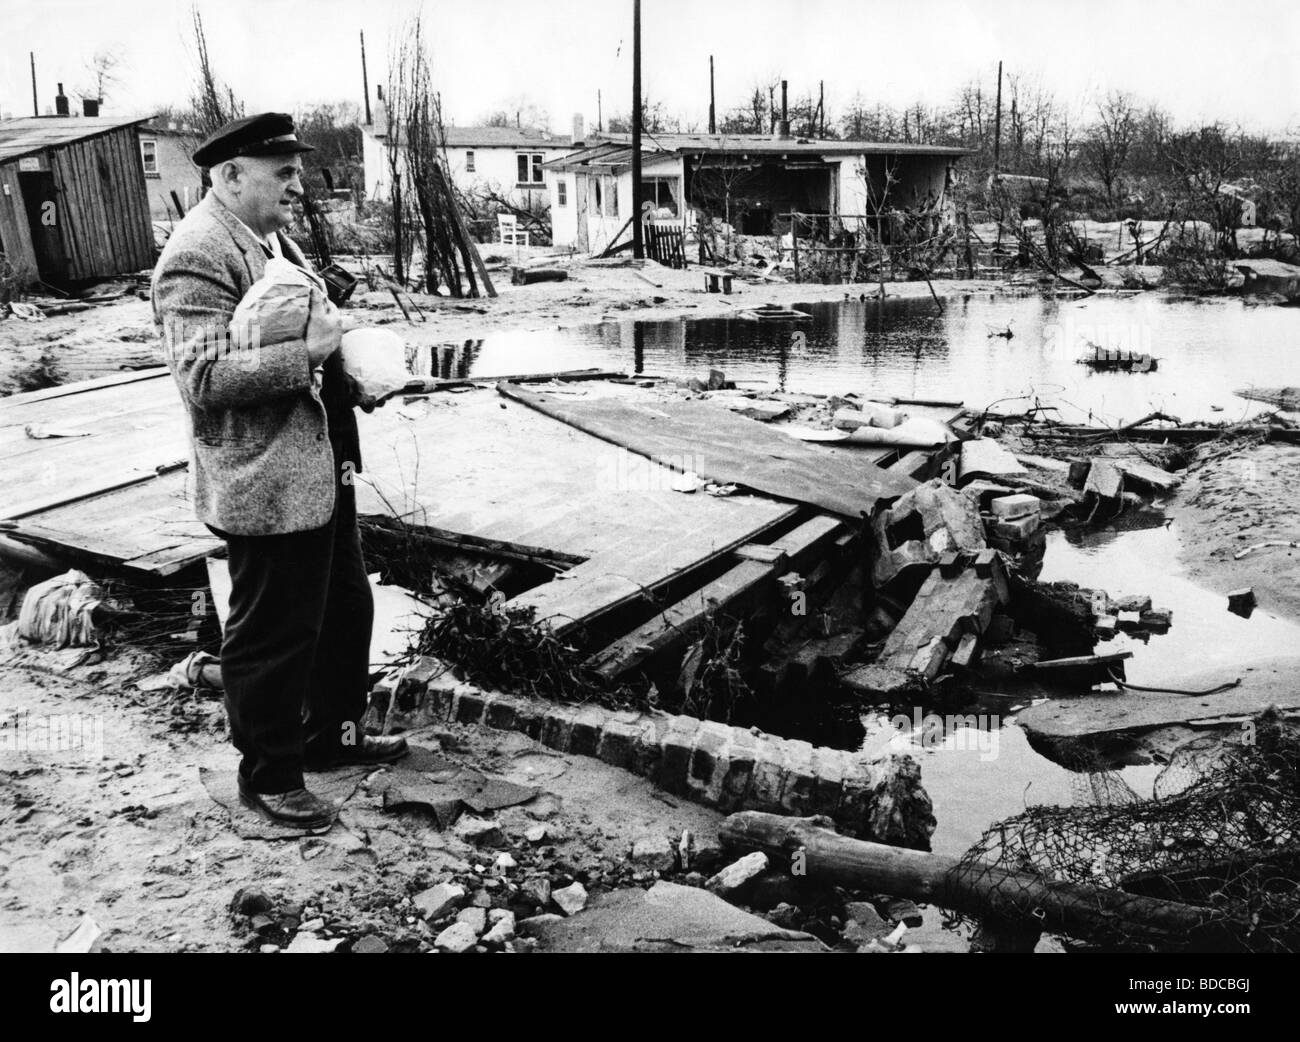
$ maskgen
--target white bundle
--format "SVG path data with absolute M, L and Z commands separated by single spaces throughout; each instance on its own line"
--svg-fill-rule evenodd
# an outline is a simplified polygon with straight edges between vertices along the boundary
M 342 335 L 340 351 L 344 370 L 354 381 L 363 407 L 369 407 L 410 384 L 412 379 L 406 365 L 406 348 L 403 339 L 392 331 L 374 328 L 364 328 L 350 331 Z
M 237 307 L 230 328 L 240 344 L 267 346 L 303 338 L 311 312 L 335 309 L 328 299 L 325 283 L 318 276 L 279 256 L 267 260 L 264 276 L 254 284 Z
M 94 610 L 102 603 L 102 588 L 81 571 L 72 570 L 31 587 L 25 595 L 17 622 L 18 634 L 30 642 L 53 645 L 57 648 L 94 645 L 97 639 L 93 617 Z

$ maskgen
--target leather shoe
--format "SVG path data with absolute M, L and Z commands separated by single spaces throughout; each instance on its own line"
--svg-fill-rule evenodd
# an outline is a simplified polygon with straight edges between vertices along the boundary
M 361 765 L 368 766 L 386 764 L 400 759 L 409 752 L 406 740 L 399 736 L 363 736 L 359 744 L 339 747 L 326 756 L 316 756 L 309 754 L 305 757 L 304 766 L 307 770 L 319 771 L 342 766 Z
M 241 776 L 239 783 L 240 801 L 247 806 L 260 810 L 277 822 L 293 827 L 308 829 L 325 827 L 331 824 L 336 813 L 333 806 L 304 788 L 276 794 L 265 794 L 252 791 Z

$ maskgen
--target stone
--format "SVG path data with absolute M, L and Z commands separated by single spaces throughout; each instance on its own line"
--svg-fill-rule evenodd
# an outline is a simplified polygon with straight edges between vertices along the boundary
M 889 899 L 885 905 L 885 913 L 889 919 L 907 928 L 913 928 L 920 927 L 924 921 L 923 913 L 915 903 L 906 899 Z M 897 939 L 890 942 L 897 945 Z M 901 937 L 901 931 L 895 930 Z
M 494 862 L 494 867 L 499 870 L 504 871 L 517 867 L 518 863 L 514 857 L 506 851 L 497 856 Z
M 351 949 L 352 953 L 386 953 L 388 950 L 388 944 L 380 938 L 374 935 L 368 935 L 355 942 Z
M 454 954 L 459 954 L 467 952 L 477 944 L 478 936 L 468 924 L 458 921 L 445 928 L 434 940 L 434 945 L 439 951 Z
M 285 950 L 286 953 L 332 953 L 343 943 L 343 939 L 339 938 L 324 940 L 313 933 L 299 932 L 293 939 Z
M 989 535 L 1001 539 L 1013 541 L 1019 541 L 1029 538 L 1040 526 L 1041 522 L 1039 513 L 1033 513 L 1009 520 L 998 518 L 994 518 L 987 522 L 987 530 Z
M 456 823 L 453 830 L 457 837 L 476 846 L 497 847 L 504 844 L 504 836 L 499 826 L 494 822 L 489 820 L 467 815 L 459 819 Z
M 305 932 L 314 933 L 321 931 L 325 924 L 323 918 L 317 917 L 305 921 L 301 924 L 300 929 Z
M 1248 617 L 1257 603 L 1253 588 L 1247 587 L 1228 592 L 1228 609 L 1234 613 Z
M 1139 618 L 1142 626 L 1154 632 L 1165 632 L 1172 626 L 1172 612 L 1167 610 L 1156 610 L 1141 611 Z
M 262 890 L 255 888 L 239 888 L 234 894 L 230 905 L 231 911 L 250 917 L 257 914 L 267 912 L 273 907 L 270 899 Z
M 1095 457 L 1091 462 L 1084 486 L 1085 492 L 1092 492 L 1102 498 L 1113 499 L 1121 497 L 1123 483 L 1123 476 L 1111 461 Z
M 490 930 L 481 937 L 482 942 L 489 945 L 502 945 L 514 939 L 516 932 L 516 922 L 513 914 L 507 911 L 504 916 L 495 923 Z
M 546 825 L 538 824 L 527 829 L 524 835 L 527 842 L 533 845 L 539 845 L 547 839 L 548 831 Z
M 491 895 L 486 888 L 481 888 L 475 892 L 471 899 L 471 906 L 485 909 L 492 906 L 492 899 Z M 497 882 L 493 880 L 488 880 L 489 884 Z
M 1117 611 L 1135 612 L 1139 613 L 1152 609 L 1152 601 L 1150 596 L 1126 596 L 1115 600 L 1114 605 Z
M 886 933 L 891 929 L 885 919 L 881 916 L 872 903 L 864 901 L 855 901 L 845 903 L 844 910 L 846 918 L 855 922 L 864 929 L 877 931 L 873 936 Z
M 545 908 L 550 904 L 552 888 L 550 880 L 545 877 L 536 877 L 526 880 L 520 887 L 521 894 L 540 908 Z
M 528 937 L 543 930 L 550 924 L 564 921 L 564 917 L 554 913 L 545 913 L 517 921 L 516 930 L 518 935 Z
M 456 922 L 462 923 L 468 926 L 473 930 L 476 937 L 482 934 L 487 928 L 487 911 L 480 907 L 470 907 L 462 910 L 457 915 Z
M 585 908 L 588 900 L 588 893 L 584 886 L 577 881 L 570 885 L 553 891 L 551 895 L 552 900 L 563 912 L 567 917 L 576 914 Z
M 722 896 L 726 897 L 734 895 L 766 870 L 770 864 L 766 854 L 760 851 L 756 851 L 745 856 L 723 869 L 707 881 L 706 888 Z
M 1036 496 L 1021 493 L 993 498 L 990 503 L 991 511 L 995 517 L 1005 520 L 1014 520 L 1031 515 L 1038 516 L 1041 510 L 1041 502 Z
M 645 834 L 636 838 L 633 842 L 630 857 L 632 864 L 639 869 L 664 873 L 671 871 L 675 865 L 675 856 L 669 839 L 664 834 Z
M 441 883 L 422 892 L 414 897 L 413 903 L 423 918 L 427 920 L 436 920 L 448 913 L 456 910 L 464 900 L 467 892 L 463 886 L 453 883 Z

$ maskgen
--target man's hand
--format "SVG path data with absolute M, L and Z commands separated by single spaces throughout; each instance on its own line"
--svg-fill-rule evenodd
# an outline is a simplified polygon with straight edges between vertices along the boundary
M 305 339 L 310 361 L 313 368 L 322 364 L 339 347 L 342 333 L 342 325 L 338 309 L 327 300 L 322 300 L 318 303 L 313 301 L 306 329 Z

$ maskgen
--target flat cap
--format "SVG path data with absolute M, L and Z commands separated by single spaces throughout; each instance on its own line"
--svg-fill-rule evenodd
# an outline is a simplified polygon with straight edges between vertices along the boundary
M 292 117 L 282 113 L 263 113 L 230 122 L 209 136 L 192 155 L 193 162 L 200 167 L 210 168 L 224 161 L 241 156 L 262 156 L 314 151 L 313 147 L 305 144 L 297 138 Z

